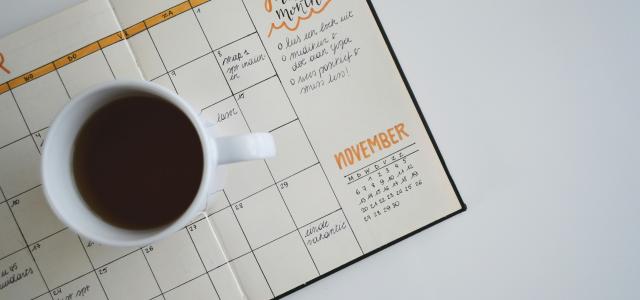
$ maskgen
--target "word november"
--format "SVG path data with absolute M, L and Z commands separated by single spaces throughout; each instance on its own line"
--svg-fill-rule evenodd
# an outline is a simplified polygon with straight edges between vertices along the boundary
M 372 138 L 368 138 L 346 148 L 342 151 L 334 155 L 334 158 L 340 170 L 348 166 L 353 165 L 361 160 L 370 158 L 372 154 L 382 150 L 387 149 L 403 140 L 405 137 L 409 137 L 409 134 L 405 131 L 405 127 L 404 123 L 400 123 L 394 126 L 376 134 Z

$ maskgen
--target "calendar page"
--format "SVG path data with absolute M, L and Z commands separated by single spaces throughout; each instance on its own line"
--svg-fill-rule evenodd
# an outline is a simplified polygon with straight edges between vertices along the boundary
M 110 0 L 90 0 L 0 40 L 0 299 L 273 299 L 287 294 L 464 210 L 465 208 L 370 3 L 365 0 Z M 223 189 L 213 195 L 216 204 L 206 212 L 213 226 L 201 217 L 165 240 L 140 248 L 117 248 L 101 245 L 75 234 L 54 217 L 44 198 L 39 175 L 40 155 L 51 120 L 75 95 L 96 84 L 117 79 L 139 79 L 157 83 L 185 98 L 206 119 L 216 124 L 219 135 L 266 132 L 274 135 L 279 153 L 275 158 L 224 166 L 227 177 Z M 212 238 L 212 228 L 221 243 Z

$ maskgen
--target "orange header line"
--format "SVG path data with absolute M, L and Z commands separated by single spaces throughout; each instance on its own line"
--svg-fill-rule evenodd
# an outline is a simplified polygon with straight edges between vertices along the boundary
M 128 39 L 150 27 L 154 26 L 188 10 L 201 5 L 212 0 L 188 0 L 131 26 L 122 31 L 117 32 L 103 38 L 77 50 L 72 52 L 45 65 L 8 81 L 4 83 L 0 84 L 0 95 L 30 81 L 43 76 L 91 54 L 125 39 Z
M 49 73 L 55 71 L 55 67 L 54 67 L 53 63 L 49 63 L 30 72 L 16 78 L 8 82 L 8 86 L 10 89 L 14 89 L 24 84 Z
M 146 29 L 144 22 L 139 22 L 125 29 L 124 32 L 127 39 L 130 38 Z
M 192 7 L 196 7 L 201 5 L 211 0 L 189 0 L 190 3 Z
M 0 85 L 0 94 L 2 94 L 8 91 L 9 89 L 8 83 L 5 83 Z
M 170 19 L 192 8 L 188 1 L 185 1 L 171 8 L 153 16 L 149 18 L 144 21 L 147 27 L 148 28 L 152 27 L 160 23 Z
M 70 53 L 54 61 L 55 68 L 61 68 L 84 57 L 89 55 L 100 50 L 100 46 L 99 46 L 98 42 L 94 42 L 80 49 Z
M 124 34 L 121 32 L 117 32 L 98 41 L 99 46 L 103 49 L 111 45 L 123 40 Z

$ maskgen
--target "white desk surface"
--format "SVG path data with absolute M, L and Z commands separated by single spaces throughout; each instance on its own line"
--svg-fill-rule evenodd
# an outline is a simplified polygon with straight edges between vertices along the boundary
M 289 299 L 637 299 L 640 294 L 637 284 L 640 276 L 640 146 L 640 4 L 636 1 L 557 0 L 517 1 L 422 1 L 416 0 L 394 1 L 373 0 L 375 5 L 463 198 L 470 208 L 467 212 L 425 231 L 291 295 Z M 79 1 L 3 0 L 0 37 Z

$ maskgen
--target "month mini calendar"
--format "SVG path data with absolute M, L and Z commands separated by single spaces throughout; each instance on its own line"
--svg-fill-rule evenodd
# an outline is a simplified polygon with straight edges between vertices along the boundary
M 269 299 L 282 297 L 414 233 L 466 210 L 370 3 L 358 0 L 89 0 L 0 40 L 0 299 Z M 212 227 L 203 216 L 165 240 L 140 248 L 117 248 L 101 245 L 72 232 L 53 215 L 44 199 L 39 174 L 40 153 L 46 145 L 47 129 L 57 113 L 78 94 L 96 84 L 117 79 L 148 80 L 181 95 L 224 135 L 258 132 L 272 132 L 279 150 L 276 158 L 226 166 L 227 179 L 223 189 L 212 195 L 217 201 L 206 211 Z M 212 237 L 211 227 L 220 238 L 218 244 Z

